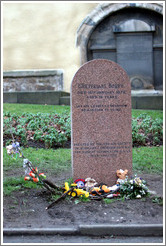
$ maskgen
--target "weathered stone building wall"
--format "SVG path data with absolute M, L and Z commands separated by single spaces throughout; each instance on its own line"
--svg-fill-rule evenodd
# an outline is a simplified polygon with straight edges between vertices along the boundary
M 64 84 L 63 89 L 69 92 L 72 78 L 80 65 L 80 57 L 79 50 L 76 46 L 76 35 L 78 27 L 87 14 L 93 10 L 99 3 L 87 3 L 53 2 L 51 3 L 46 1 L 33 3 L 33 1 L 27 2 L 3 2 L 2 6 L 3 20 L 3 71 L 33 69 L 63 69 L 64 73 Z
M 122 2 L 124 3 L 103 3 L 98 5 L 88 16 L 82 23 L 77 34 L 77 43 L 80 47 L 81 53 L 81 63 L 83 64 L 88 61 L 94 59 L 108 59 L 114 61 L 122 66 L 126 71 L 130 78 L 131 84 L 133 90 L 138 90 L 142 89 L 145 90 L 149 89 L 162 90 L 163 86 L 163 7 L 162 3 L 145 3 L 143 2 L 129 3 Z
M 161 3 L 124 3 L 83 3 L 79 2 L 75 3 L 45 2 L 22 2 L 18 3 L 6 2 L 3 5 L 3 71 L 13 70 L 36 69 L 55 69 L 53 70 L 63 69 L 63 90 L 69 92 L 72 78 L 80 65 L 89 60 L 96 58 L 104 58 L 112 60 L 129 69 L 133 65 L 137 68 L 139 64 L 142 70 L 151 71 L 150 76 L 145 74 L 140 73 L 138 78 L 137 73 L 130 74 L 132 87 L 142 89 L 154 89 L 162 90 L 162 21 L 161 19 L 163 8 Z M 129 44 L 127 48 L 130 50 L 130 42 L 124 40 L 131 38 L 137 40 L 139 37 L 140 41 L 144 35 L 140 36 L 140 31 L 148 36 L 148 42 L 147 46 L 150 51 L 145 48 L 144 53 L 141 57 L 147 68 L 137 59 L 141 52 L 137 52 L 134 62 L 132 62 L 128 59 L 121 59 L 121 55 L 118 49 L 117 44 L 123 48 L 123 53 L 126 53 L 126 43 Z M 11 84 L 7 78 L 6 89 L 13 91 L 14 82 L 17 86 L 16 90 L 43 90 L 47 89 L 56 90 L 57 85 L 53 88 L 51 80 L 45 82 L 40 78 L 36 82 L 36 86 L 31 85 L 35 78 L 28 78 L 25 82 L 11 78 Z M 126 36 L 128 32 L 132 32 L 132 37 Z M 79 46 L 81 53 L 76 46 L 76 41 Z M 147 56 L 150 60 L 144 60 Z M 134 51 L 130 56 L 135 55 Z M 133 16 L 135 11 L 137 16 Z M 19 88 L 20 84 L 22 84 L 22 88 Z M 130 28 L 133 24 L 134 29 Z M 140 30 L 141 25 L 144 27 Z M 153 17 L 157 18 L 154 21 Z M 134 44 L 139 43 L 134 41 Z M 142 44 L 146 42 L 142 41 Z

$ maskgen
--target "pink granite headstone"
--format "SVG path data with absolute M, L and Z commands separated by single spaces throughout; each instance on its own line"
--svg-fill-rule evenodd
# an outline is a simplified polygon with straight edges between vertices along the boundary
M 73 79 L 71 91 L 72 113 L 72 163 L 73 177 L 74 179 L 81 178 L 85 179 L 88 177 L 94 178 L 98 183 L 103 182 L 109 185 L 114 185 L 117 179 L 116 172 L 119 169 L 128 169 L 130 176 L 132 173 L 132 141 L 131 118 L 131 90 L 129 78 L 124 70 L 117 63 L 103 59 L 97 59 L 86 63 L 78 70 Z

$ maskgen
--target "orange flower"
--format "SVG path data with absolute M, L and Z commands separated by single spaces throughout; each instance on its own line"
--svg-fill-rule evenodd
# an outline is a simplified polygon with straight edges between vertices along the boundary
M 33 178 L 33 181 L 37 183 L 38 181 L 39 183 L 39 178 L 37 177 L 38 178 Z
M 26 177 L 25 175 L 24 180 L 27 181 L 31 180 L 31 177 L 27 176 Z
M 31 177 L 35 178 L 35 175 L 32 170 L 29 174 Z
M 46 175 L 43 173 L 41 173 L 38 175 L 44 178 L 46 178 Z

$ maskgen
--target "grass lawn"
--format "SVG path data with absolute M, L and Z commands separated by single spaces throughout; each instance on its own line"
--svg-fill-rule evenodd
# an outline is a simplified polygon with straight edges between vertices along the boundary
M 50 175 L 55 174 L 57 175 L 71 168 L 71 149 L 55 149 L 57 150 L 49 149 L 39 149 L 37 150 L 33 148 L 27 148 L 23 150 L 24 155 L 30 160 L 35 167 L 37 166 L 39 171 L 46 173 L 48 180 Z M 138 148 L 133 148 L 133 174 L 139 174 L 139 172 L 149 173 L 153 173 L 162 174 L 163 170 L 163 147 L 142 147 Z M 16 160 L 7 155 L 5 147 L 4 150 L 3 156 L 4 164 L 4 172 L 7 173 L 12 171 L 10 170 L 15 170 L 15 176 L 6 177 L 4 174 L 4 194 L 7 195 L 11 194 L 12 191 L 17 190 L 23 188 L 37 188 L 38 186 L 31 182 L 24 181 L 24 171 L 22 167 L 23 161 L 21 158 L 16 159 Z M 56 182 L 56 177 L 55 178 L 55 184 Z
M 16 114 L 20 115 L 23 113 L 32 113 L 37 114 L 38 112 L 43 113 L 62 113 L 66 111 L 68 113 L 70 113 L 70 106 L 49 105 L 23 104 L 14 104 L 4 103 L 3 106 L 4 112 L 8 111 L 12 113 L 16 113 Z M 145 113 L 152 117 L 153 119 L 158 118 L 162 119 L 163 117 L 163 111 L 161 110 L 142 110 L 132 109 L 132 117 L 136 118 L 137 117 L 141 114 L 143 114 Z
M 133 148 L 133 170 L 136 171 L 142 171 L 148 173 L 155 173 L 162 174 L 163 170 L 163 146 L 159 146 L 161 147 L 147 147 Z
M 39 172 L 44 172 L 48 180 L 50 175 L 54 176 L 55 174 L 55 180 L 53 180 L 56 184 L 56 176 L 64 171 L 65 171 L 71 168 L 71 150 L 69 149 L 62 149 L 64 148 L 54 150 L 52 149 L 40 149 L 36 150 L 35 148 L 26 148 L 21 150 L 23 150 L 24 157 L 25 156 L 33 164 L 34 168 L 38 168 Z M 22 188 L 36 188 L 40 187 L 36 184 L 32 182 L 24 181 L 23 159 L 18 157 L 17 159 L 12 158 L 12 157 L 7 155 L 6 147 L 5 149 L 4 147 L 3 156 L 3 164 L 4 162 L 3 168 L 4 172 L 3 179 L 4 194 L 6 195 L 10 195 L 12 191 L 14 191 L 18 190 Z
M 55 174 L 57 175 L 71 168 L 71 149 L 45 149 L 25 148 L 23 150 L 24 156 L 30 160 L 36 168 L 36 165 L 40 172 L 44 172 L 47 176 L 48 180 L 50 175 Z M 163 146 L 159 147 L 147 147 L 133 148 L 133 169 L 134 173 L 141 172 L 162 174 L 163 170 Z M 7 155 L 5 147 L 3 153 L 4 173 L 4 194 L 8 195 L 14 190 L 19 189 L 23 187 L 37 187 L 37 185 L 31 182 L 24 181 L 24 171 L 22 167 L 24 161 L 20 158 L 14 159 Z M 36 114 L 40 112 L 41 113 L 60 113 L 60 114 L 65 112 L 70 113 L 70 106 L 39 105 L 27 104 L 3 104 L 4 112 L 8 111 L 20 115 L 27 112 Z M 163 119 L 163 111 L 157 110 L 132 110 L 132 117 L 136 118 L 141 114 L 146 113 L 154 119 L 158 118 Z
M 144 110 L 136 109 L 132 109 L 132 116 L 133 118 L 137 118 L 138 116 L 142 114 L 146 114 L 148 115 L 153 119 L 158 119 L 156 118 L 163 119 L 163 111 L 161 110 Z
M 57 173 L 59 173 L 66 170 L 71 167 L 71 150 L 69 149 L 60 148 L 55 150 L 53 149 L 38 149 L 32 148 L 28 147 L 30 148 L 22 148 L 22 151 L 25 157 L 31 161 L 34 166 L 34 167 L 38 167 L 39 171 L 42 172 L 48 173 L 48 174 L 52 172 Z M 22 167 L 23 163 L 23 159 L 18 157 L 17 159 L 13 158 L 7 154 L 6 148 L 5 147 L 3 153 L 4 171 L 7 171 L 11 169 L 16 169 Z M 24 171 L 22 171 L 23 175 Z M 19 177 L 19 173 L 18 171 L 18 175 Z
M 35 167 L 37 166 L 40 171 L 43 172 L 49 173 L 53 172 L 58 174 L 70 168 L 71 168 L 71 150 L 62 148 L 56 149 L 42 149 L 28 148 L 24 148 L 23 152 L 26 158 L 27 158 L 33 163 Z M 134 171 L 138 171 L 136 170 L 154 173 L 159 173 L 161 174 L 163 170 L 163 147 L 161 146 L 159 147 L 147 147 L 133 148 L 133 167 Z M 8 156 L 5 147 L 3 153 L 4 171 L 6 171 L 10 169 L 15 169 L 15 170 L 20 167 L 22 167 L 22 158 L 13 159 L 12 157 Z M 24 171 L 21 172 L 24 173 Z
M 61 113 L 59 114 L 66 112 L 70 113 L 70 106 L 51 105 L 46 105 L 28 104 L 14 104 L 4 103 L 3 106 L 4 113 L 8 111 L 12 113 L 16 113 L 16 114 L 20 115 L 24 113 L 31 113 L 36 114 L 40 112 L 41 113 Z

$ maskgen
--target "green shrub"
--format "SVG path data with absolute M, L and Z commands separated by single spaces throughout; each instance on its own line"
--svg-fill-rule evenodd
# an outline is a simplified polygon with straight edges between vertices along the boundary
M 71 135 L 70 118 L 68 114 L 64 113 L 60 115 L 61 114 L 47 114 L 39 113 L 35 114 L 29 113 L 25 113 L 19 116 L 15 114 L 11 114 L 10 112 L 6 112 L 5 114 L 4 112 L 4 139 L 11 139 L 12 137 L 11 132 L 16 140 L 20 142 L 21 144 L 25 146 L 29 140 L 36 142 L 40 142 L 44 143 L 46 148 L 48 148 L 56 146 L 64 146 L 65 142 L 69 141 L 71 137 Z M 8 141 L 7 144 L 9 143 Z
M 17 139 L 23 146 L 27 145 L 28 141 L 31 141 L 39 143 L 40 141 L 46 148 L 57 147 L 64 147 L 65 143 L 71 139 L 71 120 L 68 112 L 63 112 L 62 114 L 48 113 L 39 113 L 35 114 L 29 113 L 24 113 L 21 115 L 12 114 L 9 112 L 4 112 L 4 135 L 5 143 L 9 145 L 9 139 L 11 139 L 11 131 L 16 141 Z M 163 122 L 161 118 L 153 119 L 148 115 L 144 113 L 135 118 L 132 119 L 132 136 L 133 146 L 140 146 L 161 145 L 163 140 Z
M 151 117 L 146 114 L 142 114 L 136 118 L 132 119 L 132 137 L 133 145 L 155 145 L 162 144 L 163 138 L 163 123 L 162 119 L 156 118 L 157 119 L 152 119 Z

